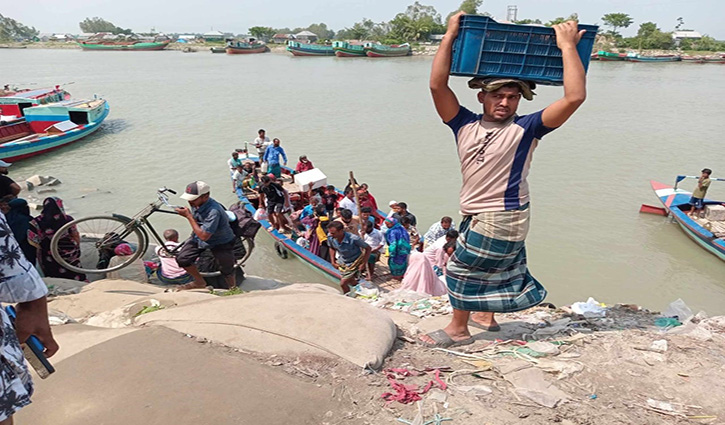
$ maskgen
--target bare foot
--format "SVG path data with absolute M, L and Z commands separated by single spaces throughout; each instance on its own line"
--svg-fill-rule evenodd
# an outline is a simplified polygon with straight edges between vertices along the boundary
M 448 326 L 443 329 L 453 341 L 460 341 L 465 340 L 471 337 L 471 335 L 467 328 L 463 329 L 453 329 L 450 323 Z M 421 336 L 420 335 L 419 340 L 428 344 L 435 344 L 435 341 L 427 335 L 425 334 Z
M 202 289 L 206 287 L 206 283 L 204 282 L 198 282 L 194 281 L 180 286 L 176 288 L 175 288 L 174 292 L 197 289 Z
M 482 312 L 476 312 L 471 315 L 471 320 L 477 323 L 482 326 L 489 328 L 495 328 L 499 326 L 494 317 L 494 313 Z

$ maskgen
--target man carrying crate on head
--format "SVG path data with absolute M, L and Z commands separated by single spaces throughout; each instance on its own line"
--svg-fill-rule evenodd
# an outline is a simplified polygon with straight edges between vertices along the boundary
M 450 324 L 443 329 L 422 336 L 419 342 L 428 347 L 448 347 L 473 343 L 468 325 L 492 331 L 501 329 L 493 317 L 495 312 L 515 312 L 540 304 L 547 294 L 545 289 L 530 273 L 527 267 L 525 240 L 529 227 L 529 194 L 526 180 L 534 148 L 542 137 L 562 125 L 584 102 L 586 95 L 586 73 L 575 47 L 585 31 L 578 31 L 577 23 L 572 21 L 554 26 L 557 44 L 562 51 L 564 96 L 541 111 L 519 117 L 516 113 L 521 97 L 532 101 L 534 85 L 529 82 L 510 78 L 475 78 L 468 83 L 471 88 L 480 89 L 478 100 L 483 106 L 483 114 L 476 114 L 460 105 L 456 96 L 448 85 L 453 43 L 458 35 L 461 11 L 449 20 L 447 32 L 433 61 L 430 82 L 430 88 L 438 115 L 454 132 L 461 166 L 462 184 L 460 195 L 460 210 L 463 216 L 456 248 L 446 268 L 446 278 L 453 314 Z

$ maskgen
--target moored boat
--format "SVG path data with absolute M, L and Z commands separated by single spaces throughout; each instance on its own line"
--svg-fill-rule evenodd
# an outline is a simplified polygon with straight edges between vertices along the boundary
M 717 55 L 715 56 L 691 56 L 687 55 L 682 57 L 682 61 L 690 63 L 697 63 L 701 64 L 708 63 L 725 64 L 725 57 Z
M 211 47 L 210 49 L 211 53 L 226 53 L 226 47 Z
M 337 57 L 360 57 L 367 56 L 363 45 L 354 44 L 344 41 L 333 41 L 333 48 L 334 52 Z
M 706 214 L 704 218 L 688 216 L 691 206 L 688 202 L 692 196 L 691 192 L 677 188 L 677 184 L 689 176 L 678 176 L 674 187 L 657 181 L 651 181 L 651 185 L 656 195 L 660 200 L 668 214 L 672 217 L 687 235 L 699 245 L 725 262 L 725 215 L 724 202 L 704 199 Z M 719 180 L 712 177 L 711 180 Z
M 0 125 L 0 159 L 12 162 L 33 156 L 53 150 L 78 140 L 96 131 L 109 113 L 109 106 L 106 100 L 100 99 L 87 100 L 65 101 L 26 108 L 23 111 L 25 117 Z
M 600 61 L 623 61 L 626 59 L 624 59 L 626 55 L 622 54 L 603 51 L 599 51 L 596 53 Z
M 155 41 L 150 42 L 142 41 L 128 41 L 100 40 L 98 41 L 92 40 L 81 41 L 77 44 L 84 50 L 100 50 L 123 51 L 155 51 L 165 49 L 171 42 L 171 40 Z
M 368 57 L 392 57 L 407 56 L 412 54 L 411 48 L 409 44 L 407 43 L 399 45 L 386 45 L 375 43 L 367 43 L 364 47 L 364 51 Z
M 295 41 L 288 41 L 288 45 L 286 49 L 288 51 L 295 56 L 334 56 L 335 52 L 332 46 L 326 45 L 312 44 L 308 44 L 302 43 Z
M 12 117 L 19 118 L 23 116 L 23 110 L 30 107 L 41 105 L 49 103 L 58 102 L 70 99 L 70 94 L 59 86 L 49 88 L 45 88 L 30 90 L 22 90 L 6 93 L 0 97 L 0 116 L 3 116 L 2 120 L 6 121 Z
M 677 62 L 682 60 L 681 56 L 677 55 L 657 55 L 653 56 L 635 55 L 629 55 L 625 57 L 625 61 L 636 62 Z
M 301 244 L 300 235 L 296 233 L 284 233 L 277 231 L 265 217 L 258 220 L 274 241 L 275 248 L 277 255 L 284 259 L 292 254 L 311 267 L 335 283 L 339 283 L 341 276 L 340 271 L 329 262 L 317 255 Z M 289 192 L 290 200 L 294 210 L 299 211 L 308 201 L 308 193 L 302 190 L 293 180 L 291 176 L 294 172 L 290 167 L 282 167 L 282 177 L 277 181 Z M 237 193 L 239 200 L 244 206 L 249 211 L 256 217 L 259 206 L 259 197 L 254 193 L 245 193 L 238 189 Z M 379 261 L 376 267 L 375 278 L 373 282 L 379 285 L 386 285 L 391 276 L 386 265 Z M 248 156 L 247 159 L 253 161 L 258 165 L 258 158 Z M 385 213 L 379 210 L 376 212 L 384 217 Z M 341 196 L 342 191 L 338 190 Z
M 247 54 L 264 53 L 269 51 L 268 47 L 264 43 L 253 41 L 255 42 L 239 41 L 233 41 L 228 43 L 225 50 L 227 54 Z

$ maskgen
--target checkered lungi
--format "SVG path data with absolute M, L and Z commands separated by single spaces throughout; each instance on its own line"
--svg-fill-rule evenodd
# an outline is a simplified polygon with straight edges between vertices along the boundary
M 446 279 L 451 305 L 457 310 L 491 312 L 511 312 L 523 310 L 537 305 L 543 301 L 547 294 L 546 290 L 529 272 L 526 259 L 525 240 L 529 227 L 529 210 L 527 204 L 517 210 L 497 212 L 486 212 L 473 216 L 466 216 L 460 226 L 460 232 L 455 251 L 448 262 L 446 270 Z

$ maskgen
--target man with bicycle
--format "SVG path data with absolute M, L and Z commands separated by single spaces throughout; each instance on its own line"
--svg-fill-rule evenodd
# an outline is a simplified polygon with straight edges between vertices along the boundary
M 229 223 L 225 208 L 211 197 L 209 185 L 201 181 L 195 181 L 187 186 L 185 192 L 180 197 L 188 201 L 191 210 L 184 207 L 176 208 L 176 212 L 187 219 L 193 230 L 193 234 L 183 245 L 176 257 L 177 264 L 183 268 L 193 277 L 194 281 L 180 286 L 176 290 L 186 290 L 206 287 L 206 283 L 197 268 L 195 262 L 205 249 L 209 249 L 219 264 L 221 273 L 229 289 L 236 287 L 234 271 L 235 259 L 233 251 L 234 247 L 235 235 Z

